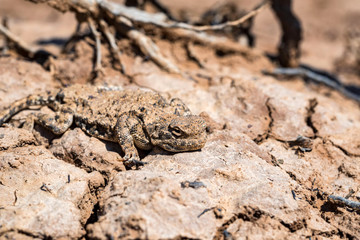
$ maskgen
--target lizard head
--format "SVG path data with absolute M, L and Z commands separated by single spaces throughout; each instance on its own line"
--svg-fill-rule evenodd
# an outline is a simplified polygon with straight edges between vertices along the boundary
M 201 117 L 193 115 L 186 116 L 180 116 L 165 118 L 157 124 L 149 128 L 148 129 L 152 144 L 170 152 L 179 152 L 196 150 L 200 149 L 205 145 L 206 139 L 206 123 Z

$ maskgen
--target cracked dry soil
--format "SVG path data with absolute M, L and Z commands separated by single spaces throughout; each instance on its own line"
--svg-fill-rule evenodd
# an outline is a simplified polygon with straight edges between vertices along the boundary
M 104 46 L 104 76 L 95 80 L 95 85 L 113 85 L 128 88 L 146 87 L 163 92 L 166 97 L 180 97 L 195 114 L 200 114 L 207 121 L 208 142 L 201 151 L 170 154 L 158 149 L 141 153 L 141 158 L 147 164 L 139 170 L 126 170 L 119 158 L 123 153 L 118 145 L 93 138 L 74 127 L 61 136 L 55 136 L 38 126 L 31 132 L 18 128 L 32 110 L 21 112 L 5 127 L 0 128 L 0 239 L 254 239 L 360 239 L 360 216 L 359 211 L 329 201 L 327 196 L 331 194 L 358 202 L 360 198 L 360 111 L 359 104 L 326 87 L 306 82 L 299 78 L 285 81 L 262 75 L 261 70 L 275 67 L 264 55 L 255 49 L 251 58 L 238 54 L 217 55 L 210 47 L 195 44 L 188 49 L 182 39 L 172 43 L 160 37 L 154 36 L 156 42 L 168 57 L 194 78 L 191 80 L 164 72 L 151 62 L 135 54 L 129 41 L 122 40 L 122 48 L 132 82 L 111 68 L 110 59 Z M 65 83 L 85 83 L 91 70 L 93 49 L 90 41 L 78 41 L 73 59 L 57 58 L 58 74 L 54 76 L 35 63 L 9 56 L 0 58 L 0 110 L 15 100 L 36 92 L 56 88 Z M 39 31 L 35 26 L 46 16 L 50 19 L 44 28 L 51 33 L 49 26 L 62 26 L 64 22 L 72 23 L 72 16 L 61 16 L 44 6 L 24 5 L 42 14 L 28 22 L 19 20 L 18 28 Z M 60 27 L 59 34 L 71 34 L 69 30 Z M 32 35 L 24 33 L 23 38 L 30 40 Z M 306 143 L 296 140 L 301 135 Z M 18 12 L 25 11 L 21 4 Z M 9 11 L 15 19 L 16 13 Z

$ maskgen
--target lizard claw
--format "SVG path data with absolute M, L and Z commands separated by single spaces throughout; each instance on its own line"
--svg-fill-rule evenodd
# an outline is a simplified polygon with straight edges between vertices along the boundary
M 134 166 L 136 166 L 136 169 L 139 169 L 140 166 L 143 166 L 148 163 L 146 163 L 139 160 L 132 159 L 128 159 L 130 160 L 127 160 L 124 162 L 125 166 L 130 168 Z
M 137 169 L 141 166 L 143 166 L 147 163 L 142 162 L 137 155 L 138 154 L 133 154 L 129 153 L 125 155 L 124 158 L 125 159 L 124 164 L 125 166 L 130 168 L 134 166 L 136 166 L 136 170 Z

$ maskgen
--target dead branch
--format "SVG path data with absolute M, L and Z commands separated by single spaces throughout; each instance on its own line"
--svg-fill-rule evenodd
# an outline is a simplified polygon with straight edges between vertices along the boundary
M 197 32 L 185 29 L 163 29 L 163 32 L 170 37 L 178 39 L 182 39 L 196 43 L 208 46 L 218 51 L 221 51 L 227 53 L 237 53 L 242 55 L 251 59 L 255 59 L 260 56 L 260 52 L 246 47 L 233 41 L 232 41 L 225 37 L 221 37 L 207 34 L 204 32 Z
M 268 1 L 266 0 L 261 3 L 261 4 L 251 11 L 242 17 L 236 20 L 214 25 L 194 26 L 189 24 L 183 23 L 175 23 L 171 25 L 170 24 L 170 28 L 181 28 L 196 31 L 220 30 L 221 30 L 227 27 L 231 27 L 238 26 L 246 21 L 256 15 L 260 12 L 268 5 Z
M 334 202 L 339 204 L 340 205 L 344 205 L 351 208 L 355 210 L 360 210 L 360 202 L 352 201 L 340 196 L 330 195 L 328 198 L 329 200 L 334 201 Z
M 201 18 L 194 25 L 211 25 L 220 24 L 224 23 L 228 21 L 233 21 L 243 17 L 246 12 L 238 8 L 237 4 L 234 2 L 222 2 L 218 1 L 217 3 L 212 6 L 212 7 L 202 14 Z M 239 25 L 226 28 L 221 30 L 213 31 L 215 33 L 221 34 L 232 39 L 237 42 L 241 36 L 245 36 L 247 39 L 248 46 L 253 47 L 255 46 L 255 37 L 252 32 L 253 23 L 254 17 L 250 17 L 249 19 Z
M 167 20 L 165 15 L 160 13 L 154 14 L 148 13 L 138 9 L 128 7 L 111 2 L 104 1 L 100 1 L 99 4 L 100 7 L 113 15 L 119 17 L 121 16 L 126 18 L 135 23 L 142 24 L 151 24 L 163 28 L 178 28 L 202 32 L 200 31 L 215 30 L 221 30 L 227 27 L 232 26 L 237 26 L 254 16 L 263 10 L 268 4 L 268 0 L 265 0 L 254 9 L 247 14 L 240 18 L 234 21 L 229 21 L 221 24 L 213 25 L 195 26 L 190 24 L 172 21 Z
M 116 56 L 118 62 L 120 66 L 121 72 L 125 74 L 126 72 L 125 66 L 123 64 L 121 58 L 121 52 L 117 44 L 116 45 L 116 40 L 114 34 L 111 33 L 108 24 L 103 20 L 101 20 L 100 23 L 101 30 L 107 39 L 111 48 L 112 52 L 113 55 Z
M 268 5 L 269 1 L 265 0 L 251 11 L 242 17 L 236 20 L 226 22 L 221 24 L 213 25 L 196 26 L 189 24 L 168 20 L 166 16 L 162 13 L 150 13 L 134 8 L 130 8 L 120 4 L 103 0 L 26 0 L 31 2 L 40 3 L 47 2 L 51 6 L 62 11 L 74 11 L 81 12 L 79 9 L 88 11 L 95 16 L 99 14 L 99 9 L 103 10 L 108 13 L 109 13 L 115 17 L 124 17 L 134 23 L 143 24 L 151 24 L 163 28 L 178 28 L 201 32 L 201 31 L 216 30 L 221 30 L 230 26 L 237 26 L 243 23 L 263 10 Z
M 107 31 L 105 25 L 114 26 L 117 31 L 130 39 L 137 45 L 144 55 L 149 56 L 154 62 L 167 71 L 174 73 L 180 73 L 179 68 L 163 55 L 155 43 L 147 36 L 143 33 L 137 30 L 136 27 L 151 26 L 156 27 L 169 32 L 169 35 L 176 35 L 187 39 L 191 41 L 209 45 L 224 52 L 239 52 L 246 55 L 254 55 L 246 48 L 225 38 L 209 36 L 203 31 L 212 30 L 220 30 L 230 26 L 237 26 L 262 11 L 268 4 L 268 0 L 265 0 L 253 10 L 239 19 L 216 25 L 195 26 L 190 24 L 176 22 L 167 18 L 165 14 L 161 13 L 148 13 L 139 9 L 127 7 L 123 5 L 105 0 L 26 0 L 36 3 L 46 3 L 50 6 L 63 12 L 70 11 L 75 13 L 79 23 L 91 18 L 93 22 L 91 28 L 97 46 L 96 69 L 99 69 L 101 65 L 100 47 L 99 46 L 100 38 L 96 32 L 101 32 L 109 43 L 111 49 L 120 60 L 120 52 L 116 44 L 114 36 Z M 121 70 L 125 71 L 123 65 Z
M 163 13 L 167 16 L 167 18 L 171 20 L 175 20 L 175 19 L 167 7 L 166 7 L 162 4 L 156 0 L 126 0 L 125 3 L 126 6 L 139 8 L 144 11 L 146 3 L 149 3 L 159 11 Z
M 161 53 L 157 45 L 149 38 L 146 35 L 135 29 L 133 29 L 127 32 L 127 36 L 137 44 L 145 55 L 150 57 L 153 61 L 159 65 L 169 72 L 174 73 L 180 73 L 180 71 L 176 65 L 172 63 L 169 59 L 165 58 Z
M 88 20 L 88 22 L 89 26 L 92 33 L 95 39 L 96 47 L 96 58 L 94 70 L 97 74 L 100 72 L 102 72 L 101 57 L 101 41 L 100 39 L 101 35 L 97 30 L 93 21 L 90 17 Z
M 280 23 L 282 30 L 282 36 L 281 41 L 278 47 L 278 53 L 279 51 L 278 59 L 281 66 L 286 67 L 296 67 L 299 65 L 300 53 L 301 55 L 300 47 L 300 43 L 302 39 L 302 31 L 301 24 L 297 17 L 294 14 L 291 9 L 292 5 L 292 0 L 271 0 L 271 4 L 272 8 L 276 15 Z
M 105 14 L 110 15 L 109 25 L 113 25 L 118 31 L 132 40 L 137 44 L 140 50 L 147 56 L 148 56 L 161 67 L 166 70 L 173 73 L 180 73 L 180 70 L 170 60 L 163 56 L 154 42 L 144 34 L 135 29 L 132 25 L 132 21 L 127 20 L 130 18 L 125 18 L 120 14 L 113 14 L 117 12 L 117 9 L 121 9 L 126 12 L 132 12 L 134 11 L 139 14 L 150 15 L 143 11 L 133 8 L 129 8 L 119 4 L 114 3 L 110 3 L 105 0 L 99 1 L 101 0 L 27 0 L 36 3 L 45 3 L 54 8 L 63 12 L 70 11 L 74 12 L 76 14 L 79 22 L 85 16 L 97 23 L 104 17 L 99 15 L 102 14 L 99 9 L 103 10 L 103 6 L 107 6 L 105 9 Z M 98 61 L 100 60 L 99 52 L 97 54 L 97 62 L 96 66 L 99 67 Z M 96 28 L 93 23 L 92 33 Z M 94 34 L 96 42 L 96 35 Z M 99 48 L 96 49 L 99 51 Z
M 235 26 L 240 24 L 259 13 L 261 11 L 268 5 L 268 1 L 264 1 L 252 11 L 241 18 L 237 20 L 217 25 L 195 26 L 188 24 L 171 21 L 167 20 L 165 15 L 161 13 L 156 13 L 156 14 L 145 12 L 135 8 L 128 8 L 122 5 L 111 2 L 104 1 L 99 2 L 99 7 L 114 16 L 120 17 L 121 16 L 128 19 L 132 22 L 145 26 L 151 25 L 155 27 L 160 27 L 165 34 L 174 37 L 187 39 L 187 40 L 210 46 L 218 50 L 225 52 L 233 52 L 240 53 L 246 56 L 255 56 L 257 54 L 247 48 L 242 46 L 239 44 L 230 41 L 224 37 L 218 37 L 209 35 L 203 32 L 203 30 L 216 30 L 223 29 L 229 26 Z
M 359 102 L 360 102 L 359 88 L 351 85 L 347 85 L 340 81 L 336 76 L 332 76 L 326 72 L 317 70 L 304 65 L 300 65 L 300 67 L 296 68 L 277 68 L 272 71 L 268 71 L 264 70 L 263 73 L 268 75 L 279 76 L 293 76 L 306 78 L 317 83 L 323 84 L 340 92 L 344 95 Z
M 162 28 L 162 31 L 170 35 L 180 38 L 184 38 L 191 41 L 210 46 L 218 50 L 225 52 L 233 52 L 240 53 L 246 56 L 255 57 L 257 54 L 239 44 L 230 41 L 224 37 L 211 36 L 203 32 L 206 30 L 216 30 L 223 29 L 229 26 L 235 26 L 240 24 L 259 13 L 261 11 L 268 5 L 268 1 L 264 1 L 252 11 L 251 11 L 240 19 L 216 25 L 194 26 L 189 24 L 176 22 L 167 20 L 165 15 L 161 13 L 154 14 L 142 11 L 134 8 L 129 8 L 112 2 L 102 1 L 99 4 L 100 8 L 114 16 L 126 18 L 132 22 L 140 25 L 151 25 Z

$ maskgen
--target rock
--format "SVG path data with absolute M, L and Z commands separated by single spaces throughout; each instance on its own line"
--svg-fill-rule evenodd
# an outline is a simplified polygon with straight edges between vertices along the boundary
M 33 135 L 28 130 L 10 127 L 6 127 L 8 128 L 0 128 L 0 151 L 6 150 L 10 148 L 14 148 L 23 146 L 28 145 L 35 145 L 36 141 Z
M 16 100 L 20 99 L 29 95 L 40 92 L 45 92 L 59 85 L 55 83 L 52 80 L 50 73 L 41 68 L 41 66 L 37 64 L 22 60 L 17 60 L 14 58 L 0 58 L 0 66 L 1 64 L 0 73 L 0 110 L 10 104 Z
M 239 212 L 240 207 L 245 205 L 256 205 L 269 212 L 286 222 L 296 221 L 296 217 L 284 214 L 283 209 L 287 209 L 288 213 L 297 210 L 297 204 L 291 195 L 291 187 L 294 183 L 286 173 L 271 165 L 261 158 L 247 145 L 246 141 L 225 141 L 221 139 L 231 139 L 229 133 L 217 133 L 210 139 L 205 148 L 200 151 L 167 155 L 151 154 L 143 159 L 148 163 L 141 171 L 130 171 L 117 173 L 106 188 L 100 204 L 102 211 L 99 221 L 88 226 L 89 236 L 93 238 L 106 239 L 107 237 L 133 239 L 133 238 L 166 239 L 183 237 L 188 238 L 210 239 L 215 236 L 217 227 L 221 227 L 224 220 L 229 219 Z M 184 188 L 181 183 L 185 181 L 201 181 L 205 187 L 197 188 Z M 258 155 L 267 156 L 259 148 Z M 218 214 L 213 212 L 217 209 Z
M 342 150 L 346 154 L 350 156 L 352 155 L 356 155 L 360 158 L 360 138 L 357 136 L 360 136 L 360 111 L 358 107 L 355 103 L 349 102 L 346 104 L 336 104 L 336 101 L 322 98 L 318 98 L 318 105 L 315 107 L 314 112 L 312 119 L 314 126 L 318 130 L 318 135 L 322 137 L 330 140 L 334 145 Z
M 56 239 L 60 238 L 77 239 L 85 234 L 83 226 L 90 215 L 94 205 L 97 201 L 94 188 L 103 184 L 103 179 L 97 178 L 96 183 L 91 178 L 93 175 L 87 173 L 83 170 L 55 158 L 49 151 L 42 147 L 29 146 L 25 146 L 0 152 L 0 234 L 18 239 L 23 239 L 23 234 L 36 238 L 43 238 L 50 237 Z
M 225 128 L 231 129 L 235 132 L 245 133 L 253 139 L 267 131 L 270 120 L 265 102 L 266 103 L 268 97 L 262 93 L 261 89 L 254 84 L 253 82 L 239 78 L 235 80 L 227 77 L 222 77 L 222 82 L 215 85 L 206 90 L 199 88 L 189 91 L 176 90 L 170 91 L 171 97 L 178 97 L 185 100 L 184 101 L 195 114 L 199 114 L 204 111 L 207 114 L 216 122 L 225 126 Z M 242 87 L 246 84 L 246 88 Z
M 121 153 L 121 149 L 118 144 L 99 140 L 99 139 L 87 136 L 80 128 L 76 128 L 73 130 L 68 130 L 61 138 L 54 140 L 50 150 L 54 155 L 83 169 L 90 171 L 97 171 L 108 174 L 113 171 L 123 171 L 125 170 L 120 153 Z

